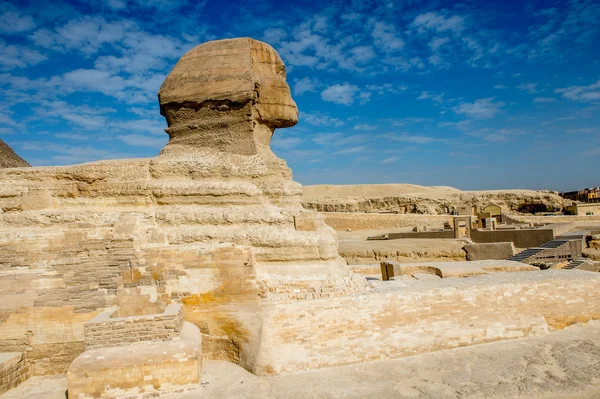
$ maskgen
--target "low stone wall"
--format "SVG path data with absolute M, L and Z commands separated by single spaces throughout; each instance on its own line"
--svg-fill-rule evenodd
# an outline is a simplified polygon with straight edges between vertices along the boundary
M 470 238 L 474 243 L 479 243 L 513 242 L 516 248 L 527 248 L 539 246 L 541 244 L 554 238 L 554 231 L 551 229 L 521 229 L 517 230 L 496 230 L 492 231 L 486 230 L 472 230 Z
M 151 398 L 198 388 L 202 360 L 200 330 L 190 323 L 185 323 L 180 337 L 166 341 L 156 342 L 140 342 L 123 347 L 114 347 L 91 349 L 80 355 L 71 365 L 67 376 L 68 382 L 68 397 L 79 399 L 106 398 Z
M 468 244 L 463 248 L 466 253 L 466 259 L 469 261 L 473 261 L 493 259 L 507 259 L 515 254 L 515 245 L 511 242 L 499 242 L 497 243 L 490 243 Z
M 571 216 L 567 215 L 561 216 L 535 216 L 511 214 L 510 217 L 515 220 L 526 223 L 556 223 L 579 222 L 600 222 L 600 215 L 586 216 Z
M 171 339 L 179 336 L 183 323 L 183 308 L 181 304 L 169 304 L 163 313 L 157 314 L 137 316 L 119 317 L 110 317 L 118 313 L 118 308 L 114 307 L 106 309 L 97 316 L 85 324 L 85 346 L 86 350 L 102 347 L 111 347 L 120 346 L 143 341 L 162 341 Z
M 452 216 L 446 215 L 426 215 L 404 214 L 388 214 L 366 213 L 344 213 L 333 212 L 329 213 L 322 213 L 325 217 L 325 222 L 330 226 L 336 230 L 345 230 L 349 229 L 354 230 L 385 229 L 420 226 L 424 226 L 441 228 L 445 222 L 452 223 Z
M 454 239 L 454 230 L 445 230 L 443 231 L 427 231 L 417 232 L 395 233 L 389 233 L 388 236 L 389 239 L 416 238 L 423 239 Z
M 9 390 L 12 389 L 29 378 L 31 374 L 27 361 L 23 353 L 13 352 L 8 352 L 4 353 L 0 353 L 0 395 Z
M 560 329 L 570 324 L 600 318 L 600 274 L 572 270 L 518 273 L 498 273 L 461 279 L 442 279 L 427 282 L 420 287 L 400 288 L 396 291 L 323 300 L 301 301 L 267 308 L 263 316 L 261 351 L 255 372 L 259 374 L 274 374 L 393 358 L 481 343 L 544 334 L 552 328 Z

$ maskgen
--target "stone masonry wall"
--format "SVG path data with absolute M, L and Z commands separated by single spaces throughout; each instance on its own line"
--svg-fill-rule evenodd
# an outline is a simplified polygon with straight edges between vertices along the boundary
M 449 215 L 425 215 L 403 214 L 388 214 L 366 213 L 350 213 L 324 212 L 325 220 L 326 224 L 337 230 L 345 230 L 349 229 L 354 230 L 381 229 L 386 229 L 407 227 L 424 226 L 442 228 L 445 222 L 452 223 L 453 217 Z
M 24 353 L 12 352 L 7 353 L 0 353 L 0 395 L 9 390 L 14 388 L 21 383 L 28 379 L 31 375 L 30 369 L 26 359 Z
M 175 338 L 179 336 L 183 323 L 183 308 L 181 304 L 172 304 L 167 306 L 164 312 L 160 314 L 138 316 L 120 317 L 110 317 L 118 312 L 118 308 L 114 307 L 105 310 L 96 317 L 85 324 L 85 350 L 104 347 L 113 347 L 131 344 L 131 343 L 147 341 L 163 341 Z
M 366 295 L 278 304 L 266 309 L 263 319 L 261 351 L 255 372 L 259 374 L 274 374 L 393 358 L 499 340 L 519 338 L 546 333 L 551 328 L 561 328 L 570 324 L 600 318 L 600 274 L 572 270 L 517 273 L 500 273 L 460 279 L 443 279 L 417 287 L 400 288 L 396 291 Z

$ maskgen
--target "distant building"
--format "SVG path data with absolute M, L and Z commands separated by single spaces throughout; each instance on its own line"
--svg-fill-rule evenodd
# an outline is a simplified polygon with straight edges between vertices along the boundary
M 563 198 L 581 202 L 590 203 L 596 203 L 600 202 L 600 187 L 591 187 L 593 188 L 588 188 L 581 190 L 569 192 L 561 192 L 560 194 Z
M 490 218 L 495 218 L 498 223 L 500 223 L 503 221 L 502 218 L 502 211 L 500 206 L 491 204 L 482 209 L 482 213 L 489 213 L 489 216 L 485 216 L 485 217 Z

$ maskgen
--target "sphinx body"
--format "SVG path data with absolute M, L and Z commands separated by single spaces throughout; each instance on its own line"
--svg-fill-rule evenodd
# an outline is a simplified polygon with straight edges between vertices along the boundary
M 301 205 L 302 186 L 292 180 L 290 168 L 269 149 L 273 129 L 297 124 L 297 111 L 285 79 L 285 66 L 270 45 L 246 38 L 205 43 L 184 54 L 164 83 L 159 93 L 161 111 L 168 123 L 169 142 L 156 158 L 96 162 L 75 166 L 5 169 L 0 174 L 0 346 L 35 346 L 40 372 L 61 371 L 77 353 L 82 334 L 82 323 L 107 306 L 118 305 L 122 314 L 153 313 L 176 299 L 187 305 L 186 317 L 200 326 L 205 336 L 205 355 L 238 360 L 251 370 L 260 326 L 260 303 L 342 295 L 366 288 L 366 281 L 351 275 L 338 254 L 335 234 L 317 213 L 304 210 Z M 67 353 L 63 365 L 48 365 L 53 351 L 45 349 L 51 342 Z M 55 327 L 52 337 L 47 335 L 48 324 Z

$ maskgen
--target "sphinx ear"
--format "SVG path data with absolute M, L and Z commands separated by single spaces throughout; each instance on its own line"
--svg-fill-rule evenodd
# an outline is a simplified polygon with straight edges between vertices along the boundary
M 260 97 L 261 93 L 261 85 L 259 80 L 258 80 L 254 82 L 254 97 L 253 99 L 256 103 L 256 100 Z

